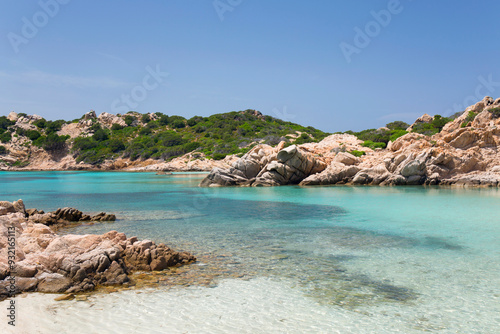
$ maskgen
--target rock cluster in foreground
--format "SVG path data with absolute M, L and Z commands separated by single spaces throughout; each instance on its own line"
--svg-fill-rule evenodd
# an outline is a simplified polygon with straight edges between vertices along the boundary
M 116 285 L 128 282 L 130 273 L 137 270 L 146 271 L 158 271 L 171 267 L 191 263 L 197 259 L 189 253 L 174 251 L 165 245 L 146 240 L 140 241 L 135 237 L 128 238 L 122 233 L 111 231 L 102 235 L 58 235 L 48 226 L 32 220 L 38 213 L 30 215 L 26 212 L 23 202 L 20 200 L 15 202 L 0 202 L 0 297 L 7 297 L 11 286 L 9 278 L 14 276 L 16 292 L 31 291 L 62 293 L 70 293 L 91 290 L 98 285 Z M 9 252 L 15 250 L 15 264 L 14 271 L 10 269 L 8 259 Z M 15 234 L 15 242 L 11 242 Z
M 409 133 L 388 144 L 387 148 L 373 150 L 361 146 L 362 141 L 349 134 L 334 134 L 317 143 L 310 143 L 284 148 L 283 142 L 274 148 L 267 145 L 258 145 L 233 164 L 231 168 L 214 168 L 208 176 L 201 182 L 200 186 L 210 187 L 219 186 L 271 186 L 295 184 L 304 185 L 329 185 L 342 184 L 365 185 L 426 185 L 500 186 L 500 157 L 498 153 L 500 148 L 500 99 L 495 100 L 486 96 L 483 100 L 467 108 L 462 115 L 446 125 L 440 133 L 432 136 L 427 136 L 416 133 Z M 348 152 L 363 151 L 367 154 L 357 157 Z M 426 122 L 433 119 L 429 116 L 421 118 L 416 122 Z M 476 115 L 473 121 L 469 121 L 469 111 Z

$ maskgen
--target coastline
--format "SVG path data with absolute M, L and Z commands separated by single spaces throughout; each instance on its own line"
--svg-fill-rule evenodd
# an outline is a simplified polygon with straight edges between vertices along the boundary
M 125 234 L 112 230 L 101 235 L 56 234 L 60 228 L 71 229 L 85 223 L 116 221 L 116 215 L 103 213 L 92 216 L 73 208 L 60 208 L 55 211 L 46 213 L 42 210 L 34 209 L 26 209 L 22 200 L 12 202 L 0 201 L 0 245 L 2 249 L 8 249 L 8 253 L 0 253 L 0 299 L 8 298 L 24 292 L 67 293 L 65 299 L 73 299 L 75 294 L 94 290 L 103 286 L 126 287 L 134 283 L 129 276 L 138 271 L 162 271 L 171 267 L 178 267 L 196 262 L 196 257 L 186 252 L 176 252 L 164 244 L 145 240 L 139 241 L 137 237 L 127 238 Z

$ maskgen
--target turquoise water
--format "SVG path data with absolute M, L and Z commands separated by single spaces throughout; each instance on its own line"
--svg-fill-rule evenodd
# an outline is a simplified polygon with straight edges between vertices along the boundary
M 203 174 L 157 175 L 150 173 L 84 172 L 0 172 L 0 199 L 12 201 L 22 198 L 27 207 L 36 207 L 47 211 L 70 205 L 86 212 L 104 211 L 117 214 L 117 222 L 82 226 L 72 229 L 70 233 L 101 233 L 113 229 L 140 237 L 166 243 L 176 248 L 193 252 L 201 260 L 192 269 L 210 277 L 210 286 L 213 291 L 230 291 L 230 284 L 256 284 L 258 290 L 264 289 L 263 285 L 278 284 L 287 296 L 289 287 L 300 297 L 291 304 L 303 308 L 306 302 L 312 314 L 320 314 L 317 319 L 323 326 L 309 332 L 369 333 L 378 332 L 497 333 L 500 326 L 500 192 L 496 189 L 460 189 L 409 187 L 319 187 L 233 188 L 197 188 Z M 292 328 L 300 332 L 308 332 L 308 328 Z M 180 292 L 161 291 L 156 293 L 171 294 Z M 263 321 L 264 328 L 274 324 Z M 191 288 L 185 288 L 186 299 Z M 343 322 L 336 318 L 341 313 Z

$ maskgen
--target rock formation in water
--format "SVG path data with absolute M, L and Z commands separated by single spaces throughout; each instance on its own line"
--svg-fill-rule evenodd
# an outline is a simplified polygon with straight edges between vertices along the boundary
M 200 186 L 271 186 L 292 184 L 307 185 L 327 185 L 342 184 L 365 185 L 429 185 L 500 186 L 500 98 L 496 100 L 486 96 L 483 100 L 467 108 L 463 114 L 451 122 L 445 125 L 440 133 L 430 136 L 414 133 L 409 133 L 389 143 L 386 149 L 373 150 L 361 146 L 362 141 L 351 135 L 345 134 L 332 135 L 320 142 L 287 147 L 282 143 L 275 148 L 265 145 L 257 146 L 227 169 L 216 168 L 201 182 Z M 410 128 L 419 123 L 429 123 L 433 119 L 428 115 L 423 115 Z M 352 156 L 351 151 L 363 151 L 367 154 L 358 157 Z M 474 117 L 471 122 L 471 112 Z
M 91 290 L 100 285 L 117 285 L 129 282 L 129 274 L 133 271 L 158 271 L 173 266 L 187 264 L 196 260 L 194 256 L 188 253 L 174 251 L 165 245 L 146 240 L 140 241 L 135 237 L 128 238 L 122 233 L 111 231 L 102 235 L 57 235 L 49 226 L 37 222 L 37 215 L 44 215 L 30 210 L 25 210 L 24 203 L 20 200 L 13 203 L 2 201 L 0 205 L 0 298 L 24 291 L 70 293 Z M 73 209 L 58 209 L 56 222 L 80 220 L 85 217 L 80 211 Z M 16 258 L 8 258 L 12 254 Z

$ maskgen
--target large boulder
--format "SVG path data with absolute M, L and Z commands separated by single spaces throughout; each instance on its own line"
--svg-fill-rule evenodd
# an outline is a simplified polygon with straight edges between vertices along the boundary
M 261 144 L 254 147 L 241 158 L 234 162 L 231 168 L 227 169 L 223 168 L 215 167 L 205 179 L 200 184 L 200 186 L 205 187 L 249 185 L 255 180 L 255 178 L 268 163 L 276 159 L 277 153 L 284 145 L 283 141 L 275 148 L 265 144 Z
M 327 167 L 323 161 L 315 158 L 314 155 L 309 152 L 294 145 L 293 145 L 279 151 L 277 155 L 277 160 L 270 162 L 266 166 L 257 176 L 255 181 L 251 186 L 268 186 L 292 184 L 298 184 L 309 175 L 321 172 Z

